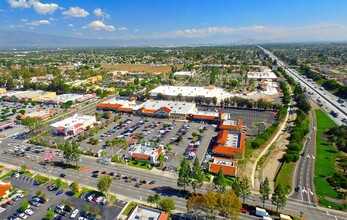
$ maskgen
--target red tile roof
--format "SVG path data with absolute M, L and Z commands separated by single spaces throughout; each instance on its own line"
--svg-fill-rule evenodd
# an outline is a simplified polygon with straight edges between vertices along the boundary
M 232 156 L 236 154 L 237 153 L 244 153 L 245 147 L 245 138 L 246 134 L 245 133 L 241 133 L 239 142 L 239 146 L 224 146 L 217 144 L 213 147 L 212 152 L 216 154 L 228 156 Z
M 142 112 L 145 113 L 153 114 L 158 110 L 154 109 L 143 109 Z
M 76 129 L 79 128 L 83 126 L 83 123 L 78 123 L 74 125 L 75 130 Z
M 100 103 L 96 106 L 99 108 L 104 108 L 113 109 L 117 109 L 121 107 L 123 105 L 121 104 L 114 104 L 104 103 Z
M 117 110 L 122 111 L 133 111 L 133 108 L 125 107 L 121 107 Z
M 228 130 L 222 130 L 218 132 L 217 141 L 215 141 L 219 144 L 225 144 L 227 142 L 228 134 L 229 134 Z
M 63 126 L 59 126 L 55 129 L 58 131 L 63 131 L 64 129 L 64 127 Z
M 11 187 L 11 183 L 0 183 L 0 197 L 2 197 L 6 194 L 6 190 L 7 192 Z
M 237 166 L 228 166 L 220 164 L 211 163 L 210 165 L 209 172 L 214 173 L 218 173 L 222 167 L 222 170 L 224 174 L 224 175 L 231 176 L 236 176 L 236 174 Z
M 200 119 L 204 119 L 211 120 L 218 119 L 218 117 L 217 116 L 205 115 L 198 115 L 194 114 L 193 117 L 193 118 Z
M 150 157 L 151 156 L 143 154 L 137 153 L 132 153 L 131 156 L 132 158 L 137 159 L 148 160 Z
M 165 106 L 161 108 L 163 110 L 168 113 L 170 113 L 172 110 L 169 108 Z

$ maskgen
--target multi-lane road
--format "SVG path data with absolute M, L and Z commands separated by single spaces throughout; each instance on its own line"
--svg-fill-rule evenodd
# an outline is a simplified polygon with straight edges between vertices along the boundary
M 304 144 L 302 153 L 300 158 L 296 166 L 294 177 L 295 188 L 294 192 L 290 196 L 290 198 L 297 199 L 298 201 L 302 201 L 308 204 L 316 205 L 314 193 L 314 183 L 313 183 L 315 159 L 316 153 L 315 139 L 316 135 L 316 121 L 313 109 L 309 112 L 310 120 L 310 131 Z
M 293 77 L 296 82 L 300 83 L 301 87 L 306 88 L 307 91 L 313 94 L 312 100 L 318 104 L 319 104 L 317 100 L 320 99 L 323 106 L 321 106 L 323 110 L 327 112 L 330 116 L 336 123 L 338 126 L 343 124 L 342 120 L 347 118 L 347 108 L 341 105 L 338 101 L 339 98 L 329 92 L 325 90 L 320 89 L 320 85 L 318 85 L 314 82 L 309 81 L 308 79 L 293 69 L 287 68 L 286 64 L 269 51 L 261 47 L 260 48 L 266 53 L 274 60 L 276 60 L 278 65 L 285 69 L 286 73 Z M 332 111 L 337 112 L 339 116 L 334 117 L 329 114 Z
M 177 178 L 175 174 L 158 171 L 157 172 L 141 170 L 123 165 L 114 164 L 109 166 L 105 166 L 97 163 L 95 158 L 83 157 L 79 165 L 90 169 L 83 171 L 79 171 L 68 169 L 64 169 L 48 165 L 44 168 L 37 162 L 43 159 L 43 154 L 39 154 L 27 153 L 32 156 L 36 155 L 36 161 L 22 158 L 14 157 L 8 154 L 4 154 L 0 153 L 0 163 L 18 166 L 25 163 L 34 172 L 43 173 L 48 171 L 47 175 L 53 178 L 57 177 L 62 173 L 66 174 L 66 179 L 70 181 L 76 181 L 86 186 L 96 187 L 98 179 L 91 177 L 91 172 L 95 170 L 119 173 L 129 176 L 135 177 L 149 181 L 154 179 L 157 181 L 155 185 L 144 185 L 140 188 L 135 187 L 135 182 L 128 183 L 123 180 L 114 180 L 109 192 L 124 196 L 131 200 L 141 200 L 145 201 L 148 196 L 157 193 L 161 194 L 163 196 L 167 196 L 173 199 L 176 207 L 176 211 L 181 212 L 186 212 L 186 198 L 182 195 L 178 195 L 166 188 L 177 188 Z M 293 198 L 288 200 L 287 204 L 283 211 L 284 212 L 295 216 L 299 215 L 300 211 L 304 212 L 305 219 L 323 219 L 322 216 L 325 219 L 333 219 L 338 220 L 347 219 L 347 214 L 345 213 L 329 210 L 322 209 L 308 205 L 300 199 Z M 1 144 L 1 150 L 8 149 L 15 145 L 17 140 L 3 140 Z M 254 195 L 245 201 L 249 204 L 261 206 L 261 203 L 258 197 Z M 197 191 L 203 193 L 210 189 L 210 185 L 207 184 Z M 240 219 L 257 219 L 256 217 L 242 214 Z M 275 209 L 274 205 L 267 204 L 266 208 Z M 55 160 L 63 159 L 59 156 Z

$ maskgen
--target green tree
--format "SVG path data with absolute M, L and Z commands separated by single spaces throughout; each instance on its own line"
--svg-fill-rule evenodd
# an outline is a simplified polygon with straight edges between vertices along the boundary
M 21 171 L 25 171 L 23 172 L 27 171 L 27 165 L 23 164 L 22 166 L 21 164 Z
M 94 207 L 93 211 L 92 209 L 92 214 L 95 216 L 99 215 L 100 211 L 100 209 L 98 207 Z
M 147 202 L 151 204 L 151 205 L 154 204 L 155 204 L 154 197 L 154 195 L 149 195 L 147 198 Z
M 218 208 L 219 212 L 226 214 L 229 218 L 234 219 L 234 218 L 237 219 L 240 213 L 240 209 L 242 208 L 242 205 L 239 198 L 237 196 L 233 190 L 229 189 L 223 194 L 220 193 L 220 191 L 217 195 L 218 201 Z
M 98 182 L 97 187 L 99 191 L 103 193 L 107 196 L 108 191 L 112 183 L 112 178 L 108 175 L 103 175 L 105 176 L 101 176 Z
M 160 165 L 164 165 L 163 164 L 165 161 L 165 157 L 163 152 L 159 154 L 158 159 Z
M 19 113 L 24 115 L 26 111 L 24 109 L 20 109 L 22 110 L 19 110 Z
M 213 192 L 209 190 L 207 193 L 202 196 L 203 198 L 203 210 L 210 215 L 211 218 L 213 219 L 215 215 L 215 211 L 217 210 L 218 203 L 218 199 L 217 195 Z
M 46 214 L 45 215 L 45 219 L 51 220 L 54 219 L 55 214 L 53 210 L 48 210 Z
M 63 185 L 63 182 L 61 178 L 56 179 L 56 182 L 55 183 L 58 189 Z
M 276 211 L 277 213 L 279 208 L 284 208 L 286 204 L 286 193 L 284 189 L 283 188 L 280 183 L 275 187 L 275 189 L 271 199 L 273 205 L 276 205 Z
M 22 202 L 21 205 L 21 211 L 23 212 L 28 209 L 29 205 L 29 202 L 26 200 Z
M 164 211 L 166 212 L 170 212 L 174 210 L 175 209 L 175 205 L 173 199 L 167 198 L 163 198 L 165 199 L 161 199 L 159 203 L 159 208 Z
M 203 171 L 200 163 L 198 157 L 195 157 L 195 161 L 194 159 L 191 175 L 191 179 L 192 179 L 191 185 L 195 193 L 197 188 L 201 188 L 201 187 L 203 184 L 204 177 L 204 173 Z
M 266 177 L 263 183 L 260 188 L 260 200 L 261 200 L 263 204 L 263 209 L 265 206 L 266 199 L 267 200 L 269 200 L 270 191 L 271 191 L 269 184 L 269 181 L 267 177 Z
M 63 156 L 67 163 L 75 162 L 77 167 L 78 164 L 79 159 L 80 161 L 80 153 L 81 155 L 79 148 L 79 144 L 73 140 L 71 145 L 67 139 L 64 144 L 60 146 L 60 148 L 63 152 Z
M 40 196 L 42 193 L 42 191 L 41 190 L 37 190 L 35 193 L 36 196 Z
M 84 207 L 84 211 L 89 212 L 90 210 L 90 205 L 86 204 Z
M 216 189 L 220 192 L 224 192 L 226 188 L 227 184 L 226 179 L 223 172 L 222 168 L 220 168 L 220 170 L 213 180 L 214 185 Z
M 72 193 L 76 194 L 77 193 L 79 192 L 79 184 L 77 182 L 73 182 L 71 185 L 71 189 Z
M 241 196 L 243 200 L 243 204 L 245 203 L 245 199 L 250 195 L 249 184 L 248 179 L 245 175 L 240 181 L 240 196 Z
M 177 185 L 180 187 L 184 186 L 183 187 L 185 191 L 186 190 L 186 186 L 189 186 L 191 182 L 190 176 L 191 170 L 190 165 L 187 159 L 184 157 L 181 163 L 179 168 L 178 175 Z
M 17 111 L 17 109 L 12 109 L 12 113 L 15 114 Z

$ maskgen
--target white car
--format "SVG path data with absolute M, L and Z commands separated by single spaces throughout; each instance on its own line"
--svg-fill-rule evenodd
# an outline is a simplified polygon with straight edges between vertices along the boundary
M 21 213 L 17 216 L 20 217 L 22 219 L 26 219 L 28 217 L 25 213 Z
M 34 211 L 31 209 L 27 209 L 26 211 L 25 209 L 25 214 L 30 216 L 34 214 Z
M 71 218 L 75 218 L 77 215 L 79 211 L 78 209 L 75 209 L 72 213 L 70 217 Z
M 102 195 L 101 197 L 100 195 L 95 202 L 98 203 L 100 203 L 103 199 Z
M 17 195 L 18 198 L 23 198 L 24 196 L 24 195 L 20 193 L 20 194 Z

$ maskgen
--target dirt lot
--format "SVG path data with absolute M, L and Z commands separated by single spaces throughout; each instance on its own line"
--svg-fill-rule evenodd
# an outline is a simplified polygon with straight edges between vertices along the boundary
M 102 64 L 101 66 L 107 71 L 122 70 L 132 72 L 146 72 L 150 73 L 157 72 L 166 73 L 170 73 L 171 71 L 171 67 L 170 65 L 162 66 L 153 66 L 141 64 L 118 64 L 114 65 L 108 64 Z

